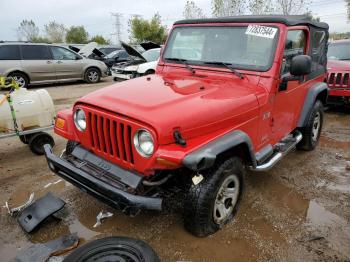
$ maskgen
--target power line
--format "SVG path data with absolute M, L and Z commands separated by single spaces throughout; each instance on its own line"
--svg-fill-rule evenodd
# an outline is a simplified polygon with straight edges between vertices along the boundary
M 111 14 L 115 19 L 115 24 L 114 22 L 115 29 L 115 33 L 111 34 L 114 35 L 116 35 L 116 43 L 118 44 L 120 42 L 121 38 L 121 29 L 122 25 L 121 23 L 121 19 L 123 15 L 122 13 L 111 13 Z

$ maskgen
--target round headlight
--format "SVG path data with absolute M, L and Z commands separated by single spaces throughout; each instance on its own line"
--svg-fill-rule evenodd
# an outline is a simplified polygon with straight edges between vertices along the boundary
M 76 128 L 80 131 L 84 131 L 86 128 L 86 117 L 85 112 L 81 109 L 78 108 L 75 112 L 74 115 L 74 121 Z
M 149 157 L 153 154 L 154 150 L 154 143 L 152 135 L 147 131 L 142 129 L 140 130 L 138 130 L 134 136 L 134 144 L 136 149 L 141 156 L 145 157 Z

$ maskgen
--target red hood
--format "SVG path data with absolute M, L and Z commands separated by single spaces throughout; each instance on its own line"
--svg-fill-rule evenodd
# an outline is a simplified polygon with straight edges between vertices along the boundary
M 328 60 L 327 67 L 329 72 L 346 71 L 350 71 L 350 61 L 344 61 L 332 60 Z
M 230 75 L 225 79 L 210 79 L 189 76 L 184 79 L 180 76 L 168 78 L 160 75 L 153 75 L 150 77 L 142 77 L 112 85 L 89 94 L 78 101 L 77 104 L 82 103 L 91 105 L 115 112 L 152 126 L 158 135 L 158 144 L 165 144 L 173 142 L 172 134 L 174 129 L 179 129 L 185 139 L 187 139 L 215 131 L 219 128 L 231 127 L 249 120 L 258 115 L 258 106 L 257 99 L 254 93 L 258 81 L 258 77 L 254 77 L 246 78 L 242 80 L 234 76 Z

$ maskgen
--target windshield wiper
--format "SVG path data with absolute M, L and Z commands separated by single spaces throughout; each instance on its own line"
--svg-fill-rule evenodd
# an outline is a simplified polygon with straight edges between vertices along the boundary
M 186 68 L 193 74 L 195 74 L 195 69 L 191 67 L 191 66 L 187 64 L 187 60 L 186 59 L 174 58 L 164 58 L 165 60 L 176 61 L 180 62 L 181 64 L 185 65 Z
M 244 77 L 243 74 L 242 74 L 236 70 L 236 69 L 232 67 L 232 64 L 221 62 L 204 62 L 204 64 L 220 65 L 222 65 L 229 69 L 232 72 L 241 79 L 245 78 Z

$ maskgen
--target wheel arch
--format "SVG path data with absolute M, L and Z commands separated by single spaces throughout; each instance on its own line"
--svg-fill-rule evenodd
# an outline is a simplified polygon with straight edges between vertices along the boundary
M 244 161 L 249 165 L 256 166 L 256 160 L 254 155 L 253 146 L 251 140 L 248 135 L 244 132 L 240 130 L 234 130 L 214 140 L 194 151 L 185 156 L 183 160 L 183 165 L 188 168 L 194 171 L 199 171 L 207 169 L 214 165 L 216 160 L 224 158 L 228 156 L 237 155 Z
M 85 68 L 84 73 L 84 77 L 85 79 L 86 72 L 90 69 L 97 69 L 99 72 L 100 76 L 102 76 L 102 72 L 100 68 L 96 66 L 89 66 Z
M 13 70 L 8 73 L 7 76 L 9 76 L 14 73 L 19 73 L 23 74 L 27 77 L 28 81 L 28 85 L 31 81 L 31 80 L 28 74 L 28 73 L 25 72 L 21 70 L 17 69 L 15 70 Z
M 326 104 L 327 102 L 329 89 L 327 84 L 323 82 L 316 84 L 309 88 L 309 89 L 305 98 L 302 110 L 301 111 L 297 125 L 297 127 L 304 127 L 307 121 L 308 117 L 309 114 L 316 100 L 320 100 L 323 104 Z

